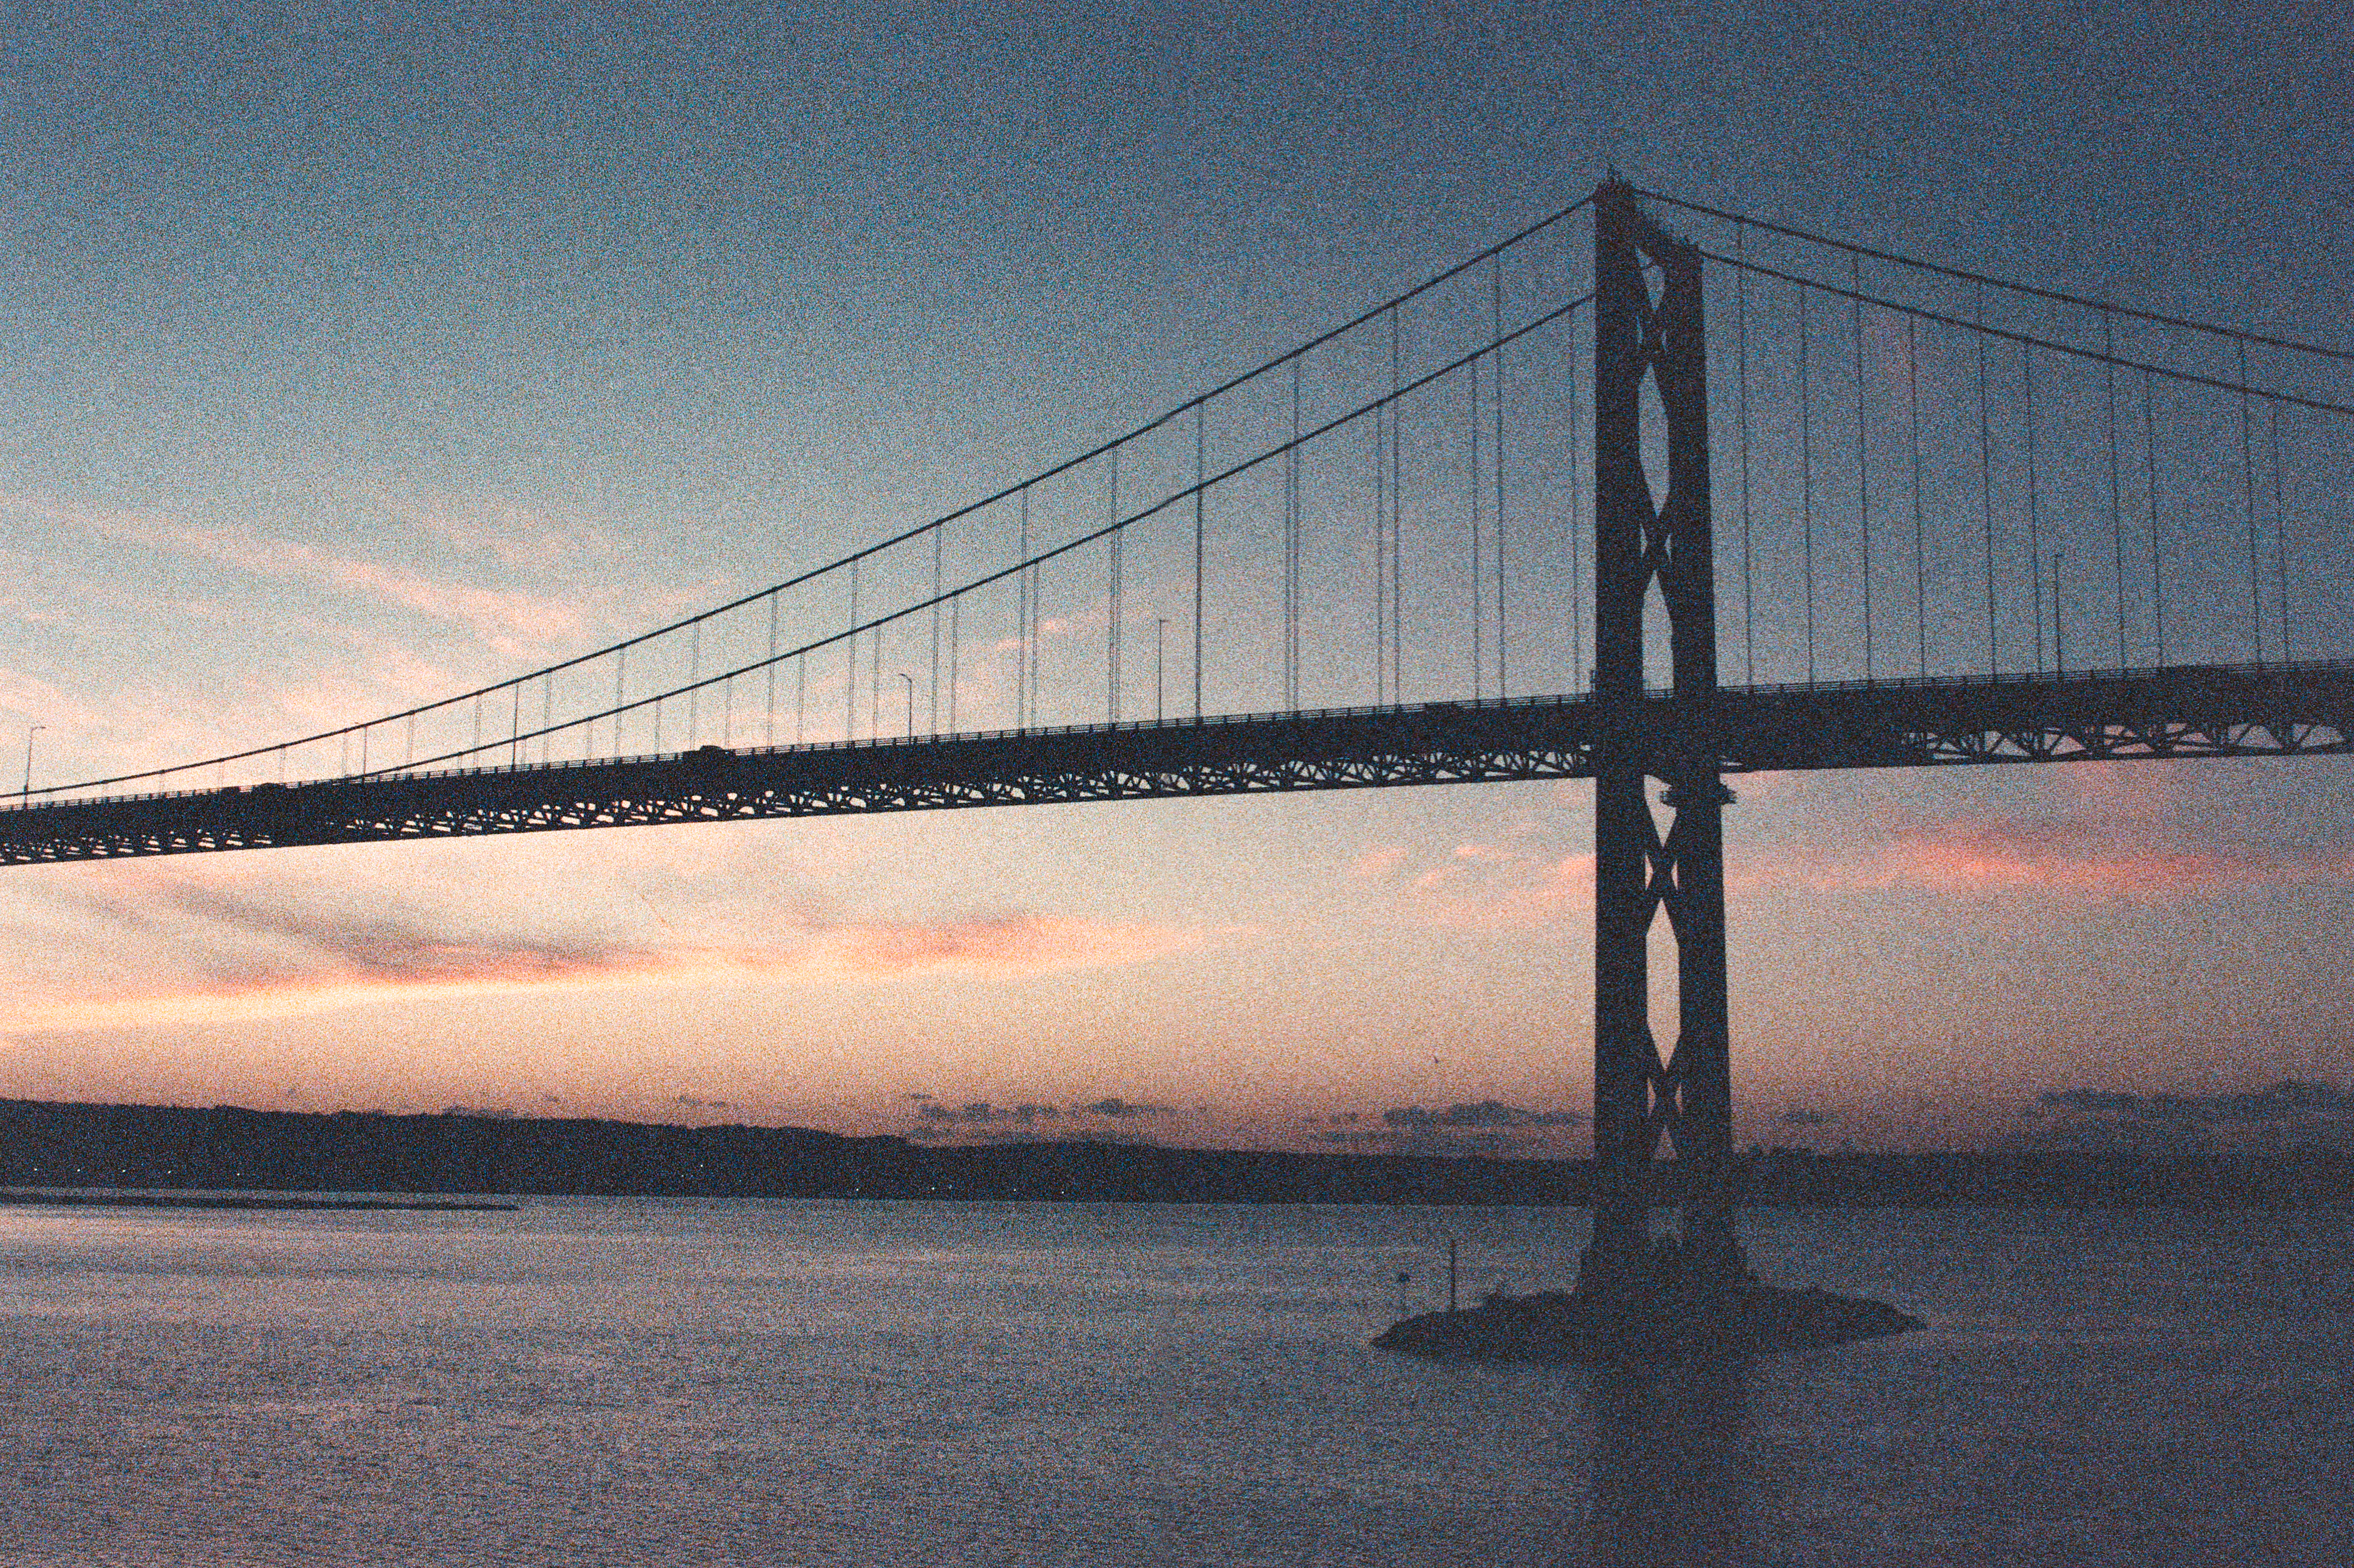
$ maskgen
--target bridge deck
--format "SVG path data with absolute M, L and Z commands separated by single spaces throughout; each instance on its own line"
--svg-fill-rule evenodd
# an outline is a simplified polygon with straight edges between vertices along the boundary
M 1587 777 L 1602 714 L 1589 696 L 1551 696 L 1080 726 L 732 751 L 715 747 L 670 755 L 342 779 L 166 794 L 54 800 L 0 810 L 0 864 L 681 822 L 1009 805 Z M 2266 666 L 2203 666 L 2121 673 L 1728 688 L 1708 704 L 1651 698 L 1639 726 L 1661 759 L 1712 747 L 1727 772 L 2354 752 L 2354 661 Z

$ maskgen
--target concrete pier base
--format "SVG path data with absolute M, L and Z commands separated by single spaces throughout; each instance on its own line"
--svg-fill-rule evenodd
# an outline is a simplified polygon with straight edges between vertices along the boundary
M 1924 1327 L 1923 1321 L 1886 1303 L 1814 1289 L 1789 1289 L 1759 1283 L 1746 1275 L 1711 1277 L 1690 1268 L 1680 1249 L 1670 1245 L 1654 1255 L 1654 1266 L 1627 1272 L 1614 1289 L 1540 1292 L 1520 1297 L 1490 1292 L 1477 1308 L 1411 1317 L 1394 1325 L 1372 1342 L 1379 1348 L 1430 1358 L 1615 1364 L 1750 1358 L 1897 1334 Z

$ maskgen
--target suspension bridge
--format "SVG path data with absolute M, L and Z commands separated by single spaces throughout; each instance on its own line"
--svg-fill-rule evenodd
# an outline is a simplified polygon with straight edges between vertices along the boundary
M 1664 1142 L 1692 1176 L 1680 1246 L 1704 1269 L 1734 1270 L 1722 828 L 1726 777 L 1754 771 L 2325 754 L 2354 751 L 2353 353 L 2005 280 L 1612 183 L 1463 262 L 1129 431 L 963 508 L 673 624 L 483 687 L 329 729 L 122 775 L 24 789 L 0 815 L 0 863 L 15 863 L 801 815 L 1586 777 L 1596 784 L 1596 1223 L 1585 1274 L 1599 1289 L 1641 1267 L 1649 1243 L 1646 1173 Z M 1674 944 L 1676 1036 L 1663 1054 L 1652 1032 L 1651 927 L 1664 912 Z

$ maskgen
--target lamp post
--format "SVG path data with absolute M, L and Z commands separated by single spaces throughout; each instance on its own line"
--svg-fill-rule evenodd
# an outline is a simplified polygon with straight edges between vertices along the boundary
M 20 796 L 20 809 L 29 808 L 29 789 L 32 764 L 34 736 L 48 726 L 42 724 L 32 724 L 27 730 L 24 774 L 22 792 Z
M 897 676 L 903 683 L 905 690 L 907 719 L 906 723 L 907 739 L 913 741 L 913 703 L 912 699 L 913 686 L 912 676 L 905 672 L 898 672 Z
M 1162 618 L 1156 620 L 1155 677 L 1155 719 L 1157 724 L 1163 720 L 1162 673 L 1163 669 L 1163 656 L 1167 619 Z

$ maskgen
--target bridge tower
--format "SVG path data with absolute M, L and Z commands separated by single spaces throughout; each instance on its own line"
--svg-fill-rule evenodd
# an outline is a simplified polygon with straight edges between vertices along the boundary
M 1658 1283 L 1662 1263 L 1691 1285 L 1728 1283 L 1746 1274 L 1734 1233 L 1722 810 L 1734 798 L 1723 784 L 1713 716 L 1717 683 L 1701 252 L 1641 210 L 1633 189 L 1614 177 L 1598 189 L 1595 203 L 1596 747 L 1595 1195 L 1593 1241 L 1581 1261 L 1580 1288 L 1614 1296 Z M 1649 1235 L 1654 1160 L 1664 1135 L 1688 1181 L 1678 1246 L 1662 1251 Z M 1651 1026 L 1650 930 L 1663 911 L 1675 943 L 1675 1040 L 1663 1059 Z M 1665 614 L 1671 692 L 1665 703 L 1646 695 L 1645 616 L 1654 588 Z M 1646 387 L 1656 399 L 1655 430 L 1663 442 L 1665 496 L 1656 496 L 1644 449 Z M 1647 795 L 1653 779 L 1673 820 L 1662 832 Z

